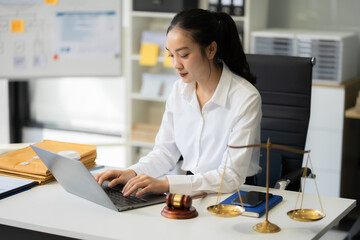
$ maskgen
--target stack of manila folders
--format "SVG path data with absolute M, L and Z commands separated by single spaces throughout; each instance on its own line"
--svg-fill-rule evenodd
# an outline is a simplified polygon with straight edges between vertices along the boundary
M 29 146 L 1 155 L 0 156 L 0 176 L 20 178 L 26 179 L 38 182 L 40 185 L 54 180 L 54 177 L 33 150 Z M 49 140 L 44 140 L 44 141 L 33 145 L 80 161 L 88 168 L 92 168 L 96 165 L 95 160 L 97 156 L 96 146 L 73 143 L 61 142 Z

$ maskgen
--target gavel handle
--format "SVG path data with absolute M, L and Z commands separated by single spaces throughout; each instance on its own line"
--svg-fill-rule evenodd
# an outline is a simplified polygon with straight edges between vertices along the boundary
M 191 199 L 194 199 L 203 198 L 207 196 L 207 193 L 205 192 L 201 192 L 194 194 L 190 195 Z

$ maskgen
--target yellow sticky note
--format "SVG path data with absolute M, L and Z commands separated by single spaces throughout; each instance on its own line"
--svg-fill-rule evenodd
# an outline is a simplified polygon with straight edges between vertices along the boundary
M 58 2 L 58 0 L 45 0 L 45 4 L 51 4 L 56 5 Z
M 167 52 L 165 52 L 164 57 L 164 59 L 163 66 L 168 67 L 172 67 L 170 68 L 174 67 L 172 65 L 171 58 Z
M 157 60 L 159 53 L 159 45 L 155 44 L 151 44 L 145 43 L 141 45 L 140 53 L 140 57 L 139 64 L 145 66 L 154 66 L 157 64 Z
M 23 33 L 24 31 L 24 20 L 20 19 L 15 19 L 17 20 L 11 20 L 11 33 Z

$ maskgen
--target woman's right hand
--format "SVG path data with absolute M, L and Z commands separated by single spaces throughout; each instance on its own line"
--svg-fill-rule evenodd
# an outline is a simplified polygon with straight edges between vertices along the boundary
M 109 182 L 108 187 L 113 187 L 119 184 L 126 184 L 128 181 L 129 180 L 134 177 L 137 176 L 136 172 L 130 169 L 128 170 L 108 170 L 104 172 L 100 173 L 96 175 L 95 176 L 96 181 L 100 184 L 98 185 L 102 185 L 104 181 L 108 180 Z

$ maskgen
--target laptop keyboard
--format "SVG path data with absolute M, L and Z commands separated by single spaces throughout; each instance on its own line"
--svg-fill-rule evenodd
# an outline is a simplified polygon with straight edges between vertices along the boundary
M 129 206 L 145 202 L 147 202 L 147 200 L 131 195 L 127 197 L 124 197 L 122 193 L 113 189 L 107 187 L 107 188 L 104 189 L 107 194 L 110 198 L 115 204 L 115 205 L 119 205 L 122 206 L 127 205 Z

